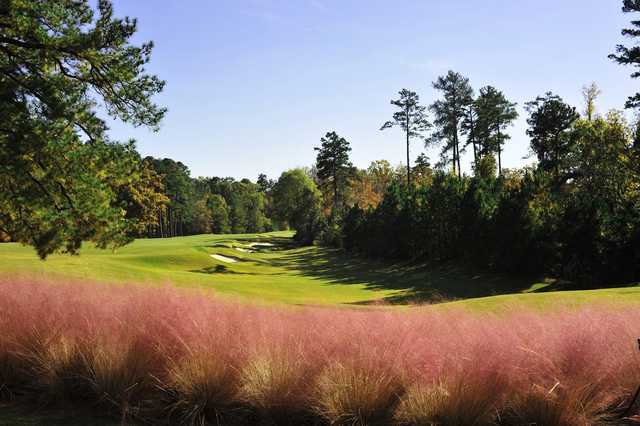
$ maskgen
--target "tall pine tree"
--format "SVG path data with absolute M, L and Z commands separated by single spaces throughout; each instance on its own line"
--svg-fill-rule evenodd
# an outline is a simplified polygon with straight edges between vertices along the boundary
M 475 109 L 477 114 L 476 131 L 480 146 L 480 151 L 482 156 L 490 154 L 497 156 L 498 164 L 498 174 L 502 175 L 502 169 L 501 156 L 504 143 L 511 138 L 504 130 L 511 125 L 518 116 L 516 109 L 516 104 L 509 101 L 502 92 L 491 86 L 487 86 L 480 89 L 479 95 L 475 103 Z
M 526 109 L 529 113 L 527 135 L 531 137 L 531 149 L 537 156 L 540 167 L 544 170 L 552 172 L 557 184 L 562 181 L 561 173 L 564 169 L 565 159 L 575 145 L 575 141 L 572 137 L 571 130 L 574 123 L 579 117 L 576 108 L 567 104 L 558 96 L 548 91 L 543 97 L 537 97 L 535 101 L 526 102 Z
M 410 144 L 411 138 L 425 139 L 425 133 L 431 128 L 431 124 L 428 119 L 426 106 L 420 105 L 419 96 L 414 92 L 403 88 L 399 93 L 400 98 L 396 100 L 392 100 L 391 104 L 401 109 L 393 114 L 393 120 L 385 122 L 380 130 L 384 130 L 398 125 L 405 133 L 406 139 L 407 181 L 407 185 L 411 186 Z
M 349 159 L 349 153 L 351 149 L 349 142 L 344 138 L 339 136 L 336 132 L 328 132 L 321 140 L 321 147 L 313 148 L 318 152 L 316 162 L 317 176 L 324 187 L 331 186 L 333 194 L 333 207 L 332 212 L 333 216 L 342 212 L 344 201 L 344 193 L 353 167 Z
M 457 172 L 458 177 L 461 178 L 460 145 L 460 139 L 461 123 L 464 119 L 467 113 L 467 108 L 473 101 L 473 91 L 467 78 L 456 72 L 450 71 L 445 76 L 441 76 L 432 84 L 434 88 L 442 93 L 442 99 L 437 100 L 430 106 L 430 110 L 434 113 L 434 124 L 437 130 L 432 136 L 432 141 L 437 142 L 444 142 L 443 155 L 451 151 L 451 155 L 454 175 Z
M 614 60 L 618 63 L 624 65 L 630 65 L 636 68 L 640 68 L 640 46 L 637 45 L 629 47 L 622 45 L 618 45 L 616 49 L 616 53 L 609 55 L 609 58 Z M 640 20 L 631 20 L 631 28 L 622 29 L 622 35 L 632 38 L 636 38 L 640 37 Z M 640 12 L 640 0 L 624 0 L 622 10 L 625 13 Z M 640 106 L 640 93 L 637 93 L 627 99 L 626 108 L 636 108 Z M 634 71 L 630 76 L 635 79 L 640 77 L 640 71 Z
M 136 126 L 143 125 L 156 130 L 166 110 L 152 103 L 151 97 L 162 90 L 164 82 L 145 72 L 144 66 L 149 60 L 153 44 L 132 45 L 131 40 L 137 29 L 136 20 L 114 18 L 111 1 L 97 1 L 97 17 L 88 0 L 50 0 L 46 1 L 0 1 L 0 8 L 0 187 L 0 228 L 15 240 L 35 246 L 41 258 L 57 250 L 76 252 L 84 240 L 91 240 L 101 247 L 121 245 L 129 241 L 138 219 L 128 216 L 127 202 L 120 197 L 125 188 L 152 188 L 145 180 L 142 163 L 132 144 L 122 145 L 108 141 L 106 123 L 96 114 L 96 104 L 100 104 L 110 116 Z M 154 194 L 149 193 L 142 205 L 153 208 Z

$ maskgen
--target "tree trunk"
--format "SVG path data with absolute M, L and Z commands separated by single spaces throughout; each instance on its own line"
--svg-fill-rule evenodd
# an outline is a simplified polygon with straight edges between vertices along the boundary
M 410 139 L 409 132 L 410 131 L 409 126 L 409 111 L 407 107 L 406 114 L 406 149 L 407 171 L 407 183 L 408 189 L 411 185 L 410 162 L 409 143 Z
M 456 161 L 455 144 L 453 147 L 452 164 L 452 170 L 454 177 L 456 174 Z
M 498 176 L 500 177 L 502 173 L 501 164 L 501 143 L 500 122 L 498 118 L 497 122 L 496 131 L 497 144 L 498 158 Z
M 453 138 L 455 149 L 455 156 L 457 160 L 458 176 L 460 180 L 461 178 L 461 174 L 460 151 L 459 145 L 458 128 L 458 117 L 454 116 L 453 134 Z M 454 104 L 455 102 L 455 96 L 454 98 Z
M 474 165 L 476 170 L 477 170 L 478 164 L 478 151 L 477 149 L 474 131 L 473 112 L 470 106 L 469 116 L 470 122 L 470 136 L 473 148 L 474 158 Z
M 457 161 L 458 175 L 459 179 L 461 179 L 461 166 L 460 157 L 459 142 L 457 137 L 456 135 L 456 140 L 455 144 L 456 144 L 457 157 Z
M 333 210 L 334 220 L 338 209 L 338 189 L 337 172 L 334 165 L 333 171 L 334 201 L 334 206 Z
M 474 156 L 474 164 L 475 170 L 477 170 L 478 164 L 478 156 L 476 144 L 474 139 L 472 139 L 472 143 Z

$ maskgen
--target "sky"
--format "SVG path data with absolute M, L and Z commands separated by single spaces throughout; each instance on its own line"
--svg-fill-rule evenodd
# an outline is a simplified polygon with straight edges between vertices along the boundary
M 154 99 L 169 110 L 158 132 L 110 121 L 111 137 L 117 140 L 135 139 L 141 154 L 172 158 L 189 166 L 192 176 L 228 176 L 255 180 L 260 172 L 274 179 L 289 168 L 313 165 L 321 136 L 332 130 L 351 141 L 353 165 L 364 168 L 377 159 L 386 159 L 394 165 L 404 162 L 405 148 L 401 129 L 379 131 L 380 127 L 395 112 L 390 102 L 403 87 L 417 92 L 423 104 L 430 104 L 439 96 L 430 83 L 450 69 L 466 75 L 476 90 L 485 85 L 493 85 L 518 105 L 520 117 L 508 131 L 512 138 L 504 147 L 503 167 L 516 167 L 530 163 L 524 103 L 551 90 L 582 111 L 582 87 L 594 80 L 603 91 L 596 105 L 600 113 L 613 108 L 622 109 L 626 98 L 640 89 L 640 81 L 629 79 L 630 70 L 606 58 L 624 38 L 619 34 L 633 16 L 621 13 L 622 0 L 383 0 L 114 0 L 115 15 L 137 17 L 139 29 L 132 42 L 154 41 L 155 48 L 146 70 L 167 81 L 165 90 Z M 417 140 L 411 146 L 412 160 L 426 148 Z M 426 150 L 433 164 L 439 159 L 439 149 Z M 465 154 L 463 168 L 469 170 L 470 153 Z

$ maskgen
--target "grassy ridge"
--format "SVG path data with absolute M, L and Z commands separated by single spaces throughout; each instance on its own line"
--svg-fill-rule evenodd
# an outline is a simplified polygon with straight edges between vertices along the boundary
M 585 291 L 546 291 L 554 288 L 531 278 L 471 272 L 456 266 L 434 266 L 412 263 L 377 263 L 350 256 L 335 250 L 317 247 L 299 247 L 294 244 L 288 231 L 264 234 L 236 235 L 203 235 L 166 239 L 141 239 L 114 252 L 85 246 L 79 256 L 55 255 L 44 261 L 39 260 L 31 248 L 15 244 L 0 244 L 0 271 L 7 273 L 23 273 L 110 282 L 137 282 L 154 284 L 171 283 L 178 286 L 212 289 L 218 293 L 255 300 L 293 304 L 368 304 L 379 301 L 400 304 L 413 302 L 465 299 L 454 303 L 481 309 L 491 309 L 509 302 L 522 301 L 538 306 L 544 306 L 554 302 L 625 301 L 640 301 L 640 287 L 633 287 Z M 213 253 L 234 259 L 236 263 L 228 263 L 212 258 Z M 255 242 L 272 243 L 272 247 L 250 247 Z

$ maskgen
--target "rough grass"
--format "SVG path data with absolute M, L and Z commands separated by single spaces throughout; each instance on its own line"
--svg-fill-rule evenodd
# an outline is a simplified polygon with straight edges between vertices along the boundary
M 401 310 L 325 308 L 293 308 L 245 304 L 176 288 L 51 282 L 30 278 L 0 277 L 0 379 L 3 399 L 22 406 L 75 407 L 111 416 L 122 423 L 138 420 L 158 424 L 314 424 L 517 425 L 526 424 L 563 425 L 616 424 L 640 381 L 639 356 L 636 340 L 640 324 L 640 311 L 634 306 L 600 304 L 569 309 L 559 308 L 542 312 L 518 306 L 496 313 L 426 307 Z
M 307 305 L 357 304 L 365 305 L 382 301 L 395 304 L 406 304 L 416 302 L 438 302 L 456 299 L 477 309 L 494 309 L 520 301 L 542 308 L 559 301 L 565 303 L 635 301 L 640 301 L 640 287 L 631 287 L 575 292 L 546 292 L 555 287 L 531 278 L 472 272 L 456 265 L 429 265 L 418 263 L 377 263 L 346 255 L 339 251 L 318 247 L 299 247 L 292 243 L 291 232 L 254 235 L 204 235 L 165 239 L 141 239 L 115 252 L 83 247 L 80 256 L 53 255 L 44 262 L 37 258 L 33 249 L 12 243 L 0 244 L 0 271 L 7 273 L 24 273 L 80 279 L 90 282 L 130 282 L 160 284 L 170 283 L 178 286 L 214 289 L 218 294 L 235 296 L 257 301 Z M 211 258 L 211 253 L 236 258 L 237 263 L 224 263 Z M 271 242 L 274 247 L 250 247 L 250 242 Z M 254 252 L 237 251 L 237 247 Z

